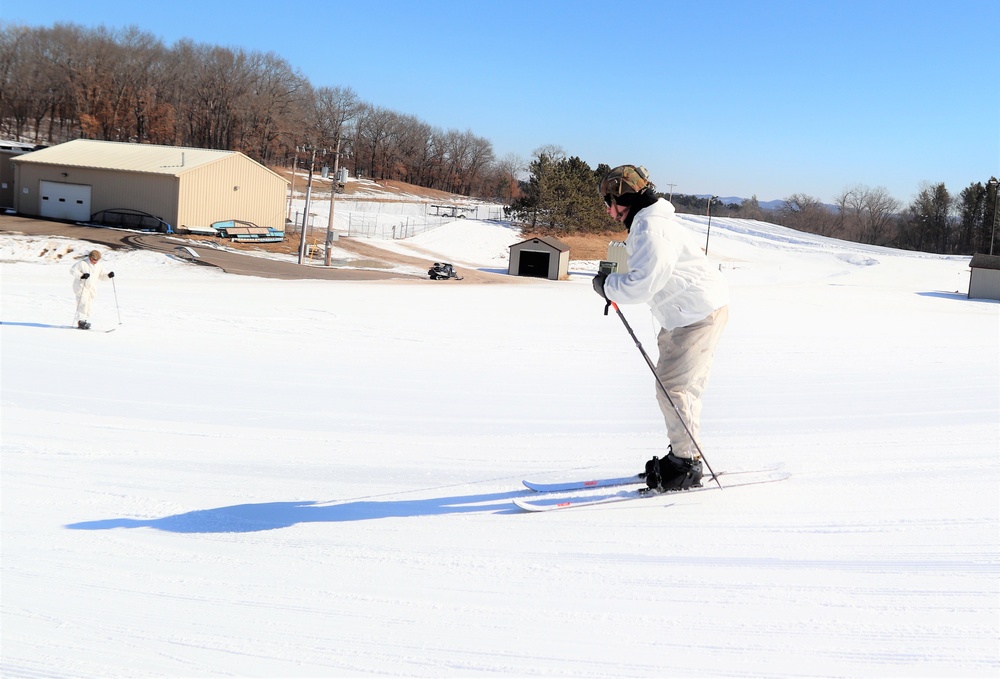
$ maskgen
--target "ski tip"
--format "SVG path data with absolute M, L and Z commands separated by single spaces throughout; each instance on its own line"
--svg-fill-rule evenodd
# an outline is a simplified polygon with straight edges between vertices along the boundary
M 524 511 L 536 513 L 550 511 L 558 509 L 565 509 L 573 506 L 577 506 L 578 502 L 567 500 L 559 502 L 551 502 L 541 503 L 519 498 L 513 498 L 512 503 L 519 508 Z
M 511 501 L 515 506 L 524 511 L 532 512 L 543 511 L 543 509 L 537 505 L 516 498 Z

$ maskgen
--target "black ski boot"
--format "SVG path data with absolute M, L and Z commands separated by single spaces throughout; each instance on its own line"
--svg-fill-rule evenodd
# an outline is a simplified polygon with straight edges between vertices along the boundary
M 87 321 L 83 320 L 79 320 L 81 321 L 78 321 L 78 328 L 81 329 L 87 330 L 91 328 L 91 324 Z
M 652 475 L 656 476 L 658 465 L 657 465 L 659 458 L 655 456 L 645 464 L 645 471 L 638 476 L 643 479 L 647 479 Z M 668 452 L 668 456 L 672 455 L 672 445 L 668 444 L 667 450 Z
M 671 450 L 664 459 L 655 457 L 646 463 L 645 481 L 651 491 L 661 492 L 682 490 L 701 486 L 703 474 L 701 459 L 688 459 L 675 456 Z

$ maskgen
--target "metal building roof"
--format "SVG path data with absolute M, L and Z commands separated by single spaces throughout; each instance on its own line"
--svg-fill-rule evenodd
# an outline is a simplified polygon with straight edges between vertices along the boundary
M 536 243 L 541 242 L 560 252 L 567 252 L 571 249 L 568 245 L 556 238 L 551 236 L 541 236 L 539 237 L 531 238 L 512 245 L 508 249 L 531 243 Z
M 976 268 L 996 270 L 1000 270 L 1000 256 L 996 256 L 980 253 L 974 254 L 970 262 L 970 268 Z
M 16 141 L 14 140 L 0 139 L 0 151 L 23 153 L 32 151 L 36 146 L 36 144 Z
M 43 164 L 96 169 L 121 170 L 136 172 L 171 175 L 175 176 L 233 155 L 238 152 L 193 148 L 79 139 L 15 157 L 12 162 Z

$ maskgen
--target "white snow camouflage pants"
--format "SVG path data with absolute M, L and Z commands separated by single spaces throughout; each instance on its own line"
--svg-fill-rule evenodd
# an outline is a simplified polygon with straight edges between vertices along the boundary
M 74 283 L 74 290 L 77 302 L 74 323 L 84 320 L 85 321 L 91 319 L 91 312 L 92 304 L 96 295 L 96 286 L 88 280 L 81 280 L 77 279 Z
M 717 345 L 728 320 L 728 307 L 724 305 L 703 320 L 688 326 L 670 330 L 662 329 L 658 336 L 659 356 L 655 371 L 677 408 L 672 407 L 657 384 L 655 386 L 657 399 L 666 424 L 673 453 L 679 457 L 691 458 L 697 455 L 697 449 L 678 418 L 678 410 L 694 438 L 698 439 L 703 396 L 710 373 Z

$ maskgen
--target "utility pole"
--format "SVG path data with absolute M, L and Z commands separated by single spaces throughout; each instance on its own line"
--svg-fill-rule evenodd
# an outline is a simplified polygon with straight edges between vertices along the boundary
M 331 266 L 331 253 L 333 238 L 333 233 L 335 202 L 335 197 L 339 183 L 339 159 L 341 152 L 341 146 L 342 140 L 338 134 L 336 142 L 336 147 L 333 174 L 333 178 L 331 183 L 330 206 L 326 236 L 325 257 L 325 266 Z
M 303 147 L 302 151 L 311 151 L 311 155 L 304 210 L 303 211 L 302 227 L 298 260 L 298 264 L 302 265 L 304 263 L 306 250 L 306 236 L 309 207 L 315 160 L 316 159 L 317 149 L 313 147 Z
M 710 196 L 708 203 L 708 221 L 706 237 L 706 243 L 705 252 L 706 256 L 708 255 L 709 243 L 710 232 L 711 226 L 711 208 L 713 203 L 719 196 Z
M 678 185 L 674 183 L 671 183 L 666 185 L 670 188 L 669 193 L 668 201 L 672 202 L 672 198 L 673 188 Z
M 992 188 L 994 194 L 993 207 L 993 220 L 990 247 L 990 255 L 994 255 L 994 243 L 998 222 L 1000 222 L 1000 215 L 997 211 L 997 197 L 998 189 L 1000 189 L 1000 180 L 992 176 L 987 185 Z

